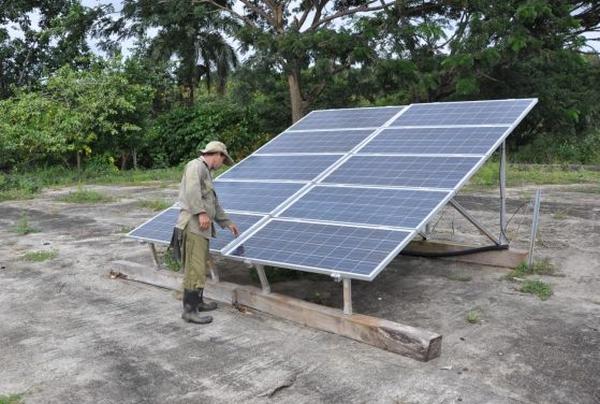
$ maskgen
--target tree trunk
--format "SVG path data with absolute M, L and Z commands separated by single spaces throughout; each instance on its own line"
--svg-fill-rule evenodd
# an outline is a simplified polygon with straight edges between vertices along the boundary
M 121 157 L 121 165 L 120 169 L 121 171 L 125 170 L 127 162 L 129 155 L 130 154 L 126 152 L 122 152 Z
M 294 123 L 303 117 L 304 113 L 303 108 L 303 101 L 300 86 L 299 75 L 299 71 L 296 69 L 292 69 L 288 74 L 288 81 L 290 97 L 292 113 L 292 122 Z
M 134 147 L 134 149 L 132 149 L 132 154 L 133 166 L 134 170 L 137 170 L 137 151 Z
M 76 154 L 76 160 L 77 170 L 80 171 L 81 171 L 81 151 L 77 151 Z

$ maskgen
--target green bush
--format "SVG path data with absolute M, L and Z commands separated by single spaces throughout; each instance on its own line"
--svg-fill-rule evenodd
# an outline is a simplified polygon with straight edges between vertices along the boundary
M 224 99 L 206 97 L 201 99 L 192 107 L 175 107 L 170 111 L 157 117 L 150 130 L 148 150 L 152 160 L 152 166 L 171 166 L 176 165 L 196 157 L 203 146 L 211 140 L 220 140 L 226 144 L 233 158 L 237 160 L 245 156 L 254 150 L 268 139 L 267 135 L 261 132 L 254 113 L 248 108 L 244 108 Z
M 513 160 L 518 162 L 535 163 L 540 164 L 547 163 L 600 164 L 600 130 L 596 130 L 587 133 L 580 138 L 576 137 L 567 137 L 548 133 L 539 135 L 530 143 L 521 147 L 514 153 Z

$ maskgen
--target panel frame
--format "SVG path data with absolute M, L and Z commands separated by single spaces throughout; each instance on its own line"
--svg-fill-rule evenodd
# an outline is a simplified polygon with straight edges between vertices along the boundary
M 125 235 L 130 238 L 135 239 L 142 241 L 166 245 L 170 244 L 162 240 L 153 239 L 148 237 L 143 237 L 132 235 L 132 233 L 136 230 L 152 221 L 159 216 L 165 212 L 171 209 L 177 208 L 177 209 L 181 210 L 177 203 L 176 203 L 153 216 L 141 224 L 137 226 L 132 230 Z

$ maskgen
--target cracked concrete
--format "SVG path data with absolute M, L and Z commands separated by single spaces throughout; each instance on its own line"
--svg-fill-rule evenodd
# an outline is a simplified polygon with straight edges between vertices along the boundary
M 581 186 L 545 187 L 537 257 L 547 257 L 560 269 L 560 277 L 540 276 L 553 285 L 554 294 L 547 302 L 517 291 L 515 284 L 501 279 L 506 270 L 432 259 L 399 257 L 372 282 L 353 282 L 354 311 L 436 331 L 444 336 L 441 357 L 425 364 L 357 342 L 260 313 L 243 312 L 221 304 L 210 326 L 193 326 L 180 321 L 180 303 L 172 292 L 109 278 L 110 262 L 119 258 L 152 265 L 148 248 L 124 237 L 124 231 L 146 220 L 153 213 L 137 207 L 137 199 L 175 198 L 176 187 L 156 185 L 134 187 L 98 186 L 93 188 L 116 198 L 115 202 L 99 205 L 82 205 L 59 202 L 56 198 L 70 189 L 50 190 L 33 200 L 0 202 L 0 394 L 25 393 L 26 403 L 229 403 L 233 402 L 360 403 L 600 403 L 600 220 L 600 193 L 581 193 Z M 337 307 L 341 305 L 341 286 L 323 276 L 313 276 L 271 284 L 274 291 Z M 436 238 L 475 244 L 487 242 L 461 217 L 449 207 L 435 219 Z M 482 222 L 497 230 L 496 193 L 479 192 L 462 195 L 458 200 Z M 525 248 L 529 235 L 529 216 L 523 207 L 510 221 L 509 235 L 515 247 Z M 223 279 L 240 283 L 255 283 L 243 265 L 219 261 Z M 508 189 L 510 215 L 533 195 L 533 188 L 522 187 Z M 57 249 L 58 258 L 34 264 L 20 259 L 27 251 Z M 11 229 L 24 212 L 38 232 L 19 237 Z M 482 314 L 480 324 L 468 324 L 466 314 L 474 308 Z M 458 275 L 470 281 L 455 281 Z

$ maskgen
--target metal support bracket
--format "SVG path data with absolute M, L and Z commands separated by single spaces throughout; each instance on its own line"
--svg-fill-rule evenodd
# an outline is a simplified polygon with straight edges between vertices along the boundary
M 156 270 L 160 270 L 162 269 L 158 258 L 158 254 L 154 243 L 150 243 L 149 245 L 152 255 Z
M 493 242 L 497 245 L 500 245 L 500 243 L 493 233 L 492 233 L 487 229 L 476 219 L 461 205 L 454 199 L 449 200 L 449 204 L 453 207 L 470 222 L 477 228 Z
M 349 278 L 343 278 L 343 314 L 346 315 L 352 315 L 353 313 L 352 303 L 351 284 L 351 279 Z
M 500 233 L 498 237 L 498 244 L 507 244 L 508 240 L 506 236 L 507 225 L 506 214 L 506 142 L 504 141 L 500 147 L 501 159 L 500 157 L 499 174 L 500 200 Z
M 529 249 L 528 260 L 528 267 L 531 269 L 534 261 L 534 249 L 538 230 L 539 218 L 539 213 L 541 200 L 541 196 L 542 192 L 540 188 L 536 192 L 534 203 L 533 215 L 531 227 L 531 232 Z
M 261 285 L 263 294 L 269 294 L 271 291 L 270 285 L 267 278 L 266 274 L 264 270 L 264 266 L 262 265 L 257 264 L 255 266 Z

